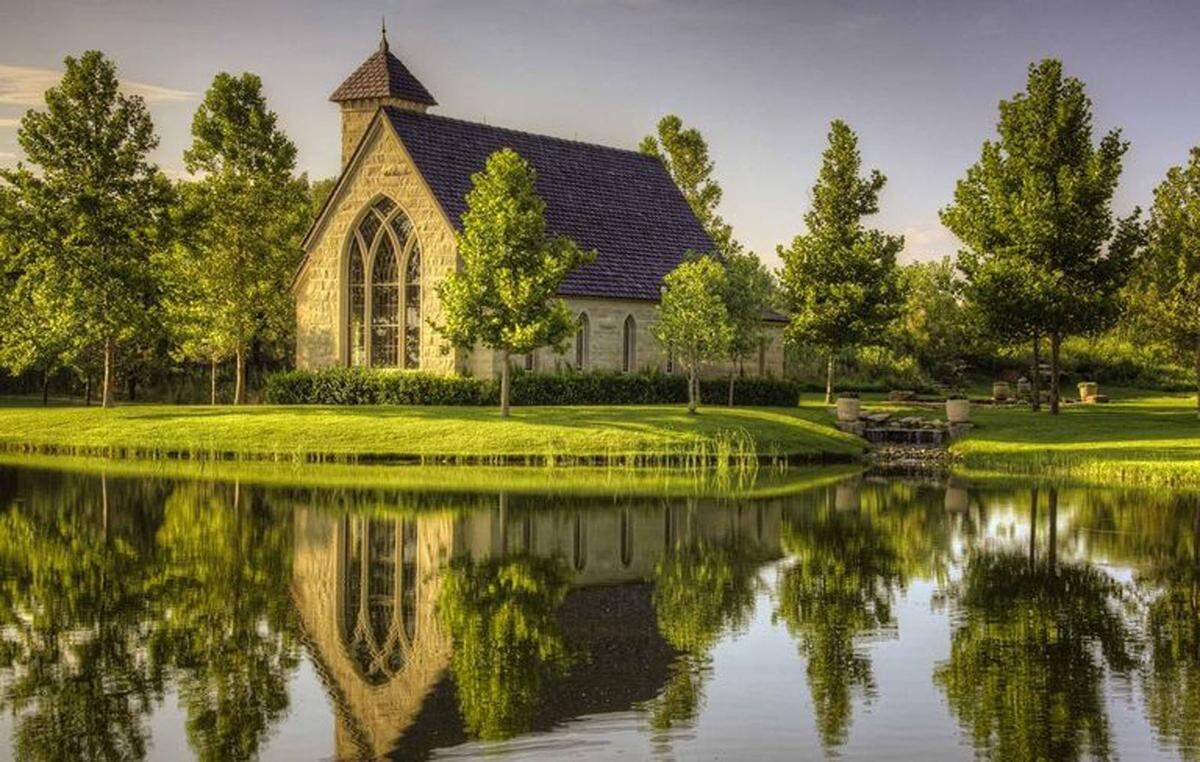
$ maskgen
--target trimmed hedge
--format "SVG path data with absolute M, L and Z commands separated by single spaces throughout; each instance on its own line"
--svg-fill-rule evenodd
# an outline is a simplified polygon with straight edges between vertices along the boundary
M 352 368 L 328 368 L 315 371 L 294 370 L 273 374 L 267 378 L 264 393 L 265 401 L 272 404 L 405 405 L 489 406 L 499 404 L 499 381 L 429 374 L 424 372 Z M 514 405 L 633 404 L 685 404 L 687 399 L 686 377 L 653 372 L 630 374 L 608 371 L 548 373 L 515 372 L 512 381 L 512 401 Z M 735 405 L 792 407 L 798 405 L 800 386 L 795 382 L 770 378 L 748 377 L 737 379 L 735 386 Z M 727 400 L 728 380 L 708 379 L 701 382 L 702 403 L 723 405 Z

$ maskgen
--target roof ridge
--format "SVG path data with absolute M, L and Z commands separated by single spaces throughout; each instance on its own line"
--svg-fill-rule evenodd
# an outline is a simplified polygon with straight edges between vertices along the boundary
M 657 157 L 643 153 L 637 149 L 623 148 L 605 144 L 539 133 L 448 116 L 441 114 L 433 114 L 425 112 L 415 112 L 388 105 L 380 106 L 389 116 L 395 115 L 456 123 L 476 127 L 481 127 L 493 130 L 545 140 L 550 140 L 562 143 L 613 152 L 632 155 L 642 159 L 658 161 Z

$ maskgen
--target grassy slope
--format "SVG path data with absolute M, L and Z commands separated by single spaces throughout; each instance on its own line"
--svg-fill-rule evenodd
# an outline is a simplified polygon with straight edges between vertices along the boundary
M 235 454 L 260 457 L 295 458 L 315 456 L 450 459 L 526 459 L 537 462 L 548 457 L 620 461 L 633 456 L 683 456 L 729 433 L 743 432 L 753 440 L 757 453 L 815 457 L 850 457 L 862 451 L 860 442 L 833 429 L 828 411 L 816 406 L 790 410 L 761 408 L 730 409 L 710 408 L 690 417 L 681 406 L 517 407 L 508 421 L 499 419 L 496 409 L 457 407 L 232 407 L 128 405 L 109 410 L 92 407 L 43 407 L 14 404 L 0 407 L 0 447 L 73 454 L 168 455 Z
M 1200 486 L 1200 425 L 1193 395 L 1171 395 L 1116 389 L 1107 391 L 1115 401 L 1106 405 L 1066 405 L 1058 418 L 1020 408 L 992 409 L 976 405 L 971 414 L 978 427 L 971 435 L 951 446 L 962 458 L 962 466 L 972 471 L 1066 477 L 1093 482 L 1118 482 L 1156 486 Z

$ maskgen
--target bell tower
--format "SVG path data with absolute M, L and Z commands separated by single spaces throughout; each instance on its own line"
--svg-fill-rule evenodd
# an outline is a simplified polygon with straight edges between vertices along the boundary
M 389 49 L 385 25 L 382 25 L 379 48 L 333 92 L 329 100 L 340 105 L 342 117 L 342 167 L 344 168 L 378 108 L 385 105 L 423 113 L 428 107 L 437 105 L 433 97 L 423 85 Z

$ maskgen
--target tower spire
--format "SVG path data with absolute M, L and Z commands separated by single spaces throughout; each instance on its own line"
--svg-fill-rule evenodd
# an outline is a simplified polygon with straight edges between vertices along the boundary
M 388 45 L 386 27 L 386 18 L 381 15 L 381 34 L 380 51 L 385 53 L 388 52 Z

